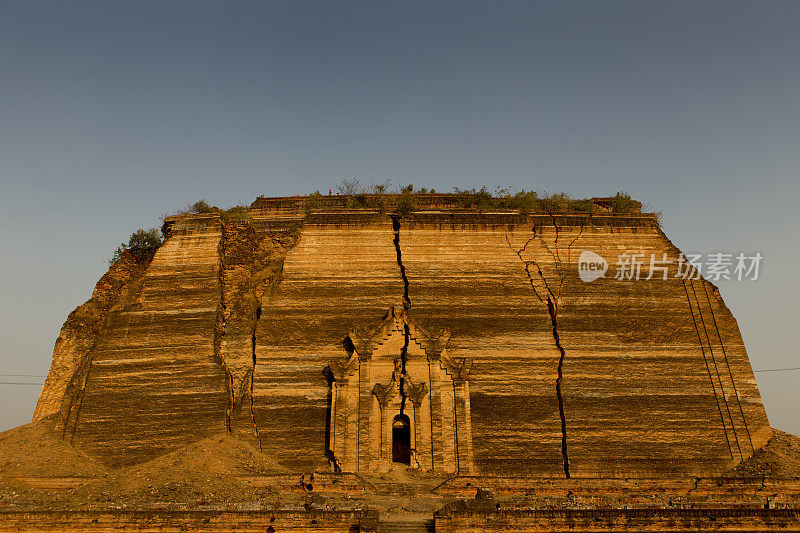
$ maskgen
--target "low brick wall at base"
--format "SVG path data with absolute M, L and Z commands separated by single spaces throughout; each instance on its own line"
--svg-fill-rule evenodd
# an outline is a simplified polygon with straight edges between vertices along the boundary
M 256 533 L 289 531 L 307 533 L 358 532 L 375 531 L 379 513 L 374 511 L 158 511 L 66 511 L 14 512 L 0 512 L 0 532 L 75 532 L 79 531 L 112 533 L 121 532 L 185 532 L 216 533 L 221 532 Z
M 461 511 L 439 512 L 435 517 L 436 532 L 450 533 L 504 532 L 522 533 L 557 532 L 583 533 L 596 532 L 658 532 L 683 533 L 708 531 L 725 532 L 771 532 L 775 531 L 790 532 L 800 532 L 800 510 L 777 509 L 616 509 L 612 510 L 512 510 L 490 511 Z

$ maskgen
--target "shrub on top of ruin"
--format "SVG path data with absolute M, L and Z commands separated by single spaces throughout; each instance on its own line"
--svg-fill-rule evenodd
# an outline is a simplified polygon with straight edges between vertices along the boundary
M 474 191 L 474 189 L 461 189 L 457 187 L 453 187 L 453 194 L 455 194 L 457 198 L 458 205 L 461 207 L 467 208 L 471 207 L 473 203 L 472 198 L 472 194 Z
M 641 210 L 642 212 L 650 214 L 654 216 L 658 225 L 661 226 L 663 221 L 663 212 L 660 210 L 656 210 L 653 206 L 648 203 L 642 204 Z
M 239 205 L 230 208 L 226 210 L 221 210 L 221 217 L 223 222 L 235 221 L 240 220 L 242 221 L 250 219 L 250 213 L 248 207 L 243 205 Z
M 479 211 L 490 209 L 516 209 L 525 214 L 535 211 L 541 211 L 549 213 L 556 212 L 567 212 L 574 202 L 565 192 L 542 196 L 533 191 L 522 190 L 512 194 L 509 188 L 498 187 L 492 195 L 484 185 L 481 189 L 464 189 L 454 188 L 454 193 L 460 206 L 467 209 L 475 209 Z
M 385 195 L 390 193 L 391 180 L 387 178 L 381 183 L 376 183 L 372 181 L 365 184 L 361 183 L 356 177 L 342 179 L 336 186 L 337 194 L 345 196 L 343 206 L 347 208 L 370 208 L 379 209 L 382 213 L 385 209 Z
M 573 210 L 580 213 L 593 213 L 597 210 L 597 206 L 590 200 L 586 199 L 579 200 L 574 200 L 570 205 Z
M 641 212 L 641 204 L 637 201 L 631 198 L 630 194 L 620 191 L 611 199 L 611 211 L 616 214 L 624 214 Z
M 525 191 L 524 189 L 512 195 L 508 193 L 498 199 L 498 207 L 508 209 L 518 209 L 522 214 L 526 214 L 537 209 L 539 204 L 538 194 L 533 191 Z M 501 189 L 500 192 L 504 192 L 508 189 Z
M 322 198 L 322 194 L 318 189 L 313 193 L 309 194 L 305 202 L 305 211 L 307 215 L 316 210 L 321 210 L 324 206 Z
M 198 201 L 193 204 L 188 204 L 183 208 L 178 210 L 177 213 L 179 215 L 196 214 L 205 214 L 218 212 L 221 210 L 215 206 L 211 205 L 207 200 L 203 199 Z
M 108 261 L 109 267 L 113 266 L 117 261 L 121 260 L 125 253 L 128 246 L 124 243 L 121 243 L 114 252 L 112 256 Z
M 391 179 L 385 178 L 382 183 L 376 183 L 370 182 L 368 186 L 368 191 L 370 194 L 378 196 L 386 194 L 390 192 L 391 184 Z
M 496 206 L 496 199 L 487 190 L 485 185 L 480 190 L 476 191 L 473 190 L 472 199 L 474 203 L 474 207 L 480 210 L 489 209 Z
M 399 199 L 398 199 L 396 207 L 398 215 L 402 217 L 409 214 L 415 210 L 415 202 L 413 194 L 414 188 L 413 184 L 408 185 L 400 188 L 401 194 Z
M 351 178 L 344 178 L 336 185 L 336 189 L 339 194 L 346 196 L 354 196 L 364 192 L 364 188 L 356 177 Z
M 196 202 L 190 206 L 190 212 L 196 214 L 200 214 L 213 213 L 219 209 L 211 205 L 204 199 L 203 199 Z
M 482 210 L 491 208 L 497 206 L 497 200 L 487 189 L 485 185 L 479 190 L 474 188 L 470 189 L 461 189 L 454 187 L 454 193 L 457 197 L 460 206 L 467 209 L 473 209 Z
M 116 249 L 112 257 L 109 261 L 109 267 L 127 255 L 137 262 L 143 262 L 150 261 L 158 248 L 164 243 L 160 231 L 154 227 L 148 230 L 140 229 L 132 233 L 127 244 L 123 243 Z
M 655 216 L 656 222 L 659 227 L 662 226 L 663 220 L 663 212 L 660 210 L 655 210 L 650 212 Z
M 553 193 L 555 194 L 546 195 L 540 198 L 539 199 L 538 203 L 541 210 L 547 213 L 566 212 L 570 206 L 571 200 L 565 193 Z
M 353 196 L 348 197 L 346 207 L 351 208 L 363 208 L 370 207 L 366 193 L 361 192 Z
M 482 211 L 494 209 L 509 210 L 518 210 L 522 215 L 534 212 L 545 213 L 575 213 L 590 214 L 604 211 L 590 199 L 574 199 L 565 193 L 543 194 L 523 189 L 516 192 L 510 187 L 497 187 L 494 192 L 490 192 L 485 185 L 480 188 L 461 189 L 457 187 L 453 188 L 454 205 L 461 208 Z M 436 193 L 435 189 L 421 188 L 417 189 L 411 184 L 390 189 L 390 180 L 386 179 L 382 184 L 369 183 L 363 185 L 357 177 L 342 179 L 336 187 L 339 194 L 343 196 L 340 206 L 347 208 L 377 208 L 383 213 L 387 203 L 386 195 L 393 194 L 400 196 L 394 202 L 395 211 L 402 216 L 415 210 L 415 196 L 421 194 Z M 615 214 L 641 213 L 641 204 L 624 192 L 620 191 L 610 199 L 608 206 L 610 211 Z M 307 211 L 315 209 L 317 192 L 309 196 L 306 206 Z
M 388 177 L 381 183 L 376 183 L 370 182 L 368 189 L 369 194 L 367 203 L 369 207 L 377 209 L 382 213 L 384 213 L 386 209 L 386 204 L 385 195 L 390 192 L 391 181 Z

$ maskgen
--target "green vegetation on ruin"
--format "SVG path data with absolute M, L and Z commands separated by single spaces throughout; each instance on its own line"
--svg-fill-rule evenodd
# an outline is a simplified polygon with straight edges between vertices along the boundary
M 417 211 L 438 210 L 460 210 L 482 212 L 511 211 L 525 215 L 530 214 L 645 216 L 654 217 L 661 224 L 661 213 L 650 209 L 621 190 L 612 196 L 595 198 L 576 198 L 564 193 L 546 193 L 523 189 L 519 190 L 508 187 L 498 187 L 491 191 L 486 187 L 465 189 L 456 187 L 450 192 L 440 192 L 432 188 L 422 187 L 418 188 L 412 184 L 395 186 L 387 179 L 380 183 L 370 182 L 363 183 L 357 178 L 345 178 L 326 194 L 317 190 L 308 195 L 282 198 L 259 197 L 263 201 L 287 201 L 286 210 L 298 209 L 307 216 L 316 213 L 346 210 L 373 210 L 393 216 L 406 217 Z M 224 209 L 211 204 L 206 200 L 200 200 L 177 211 L 177 215 L 219 214 L 223 223 L 250 220 L 250 207 L 242 205 Z M 251 207 L 257 207 L 258 201 Z
M 336 209 L 376 209 L 382 212 L 390 211 L 402 216 L 427 207 L 436 206 L 479 211 L 518 211 L 523 214 L 534 213 L 553 213 L 639 215 L 644 214 L 641 203 L 631 198 L 630 194 L 620 191 L 613 196 L 601 198 L 574 198 L 564 193 L 544 193 L 528 190 L 515 190 L 509 187 L 498 187 L 492 192 L 485 186 L 479 188 L 463 189 L 456 187 L 448 194 L 424 187 L 417 188 L 412 184 L 393 187 L 390 181 L 361 183 L 357 178 L 345 178 L 337 184 L 335 194 L 324 195 L 318 190 L 307 196 L 304 205 L 306 213 Z M 659 217 L 661 213 L 652 213 Z
M 163 240 L 161 232 L 154 227 L 149 229 L 138 229 L 131 234 L 127 243 L 121 243 L 115 251 L 112 257 L 109 261 L 110 266 L 114 264 L 127 255 L 139 263 L 149 262 L 159 247 L 163 244 Z

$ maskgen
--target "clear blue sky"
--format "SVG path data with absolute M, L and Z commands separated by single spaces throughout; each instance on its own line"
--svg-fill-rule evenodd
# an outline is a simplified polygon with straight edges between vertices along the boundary
M 251 202 L 256 196 L 326 191 L 347 176 L 446 189 L 500 185 L 583 196 L 609 195 L 621 189 L 663 211 L 665 231 L 685 251 L 761 252 L 765 258 L 759 282 L 720 284 L 724 297 L 739 321 L 754 368 L 799 367 L 798 246 L 800 179 L 800 2 L 673 1 L 585 2 L 179 2 L 37 2 L 0 0 L 0 291 L 0 374 L 46 374 L 54 341 L 68 312 L 88 298 L 115 246 L 137 228 L 158 225 L 159 216 L 204 197 L 221 206 Z M 800 434 L 800 372 L 757 373 L 772 425 Z M 36 386 L 0 385 L 0 430 L 29 421 L 39 390 Z

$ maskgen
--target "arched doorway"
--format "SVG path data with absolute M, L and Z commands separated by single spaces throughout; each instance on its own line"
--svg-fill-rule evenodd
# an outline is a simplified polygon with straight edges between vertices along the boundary
M 410 421 L 407 415 L 397 415 L 394 419 L 392 427 L 392 461 L 406 464 L 410 464 L 411 448 L 411 440 Z

